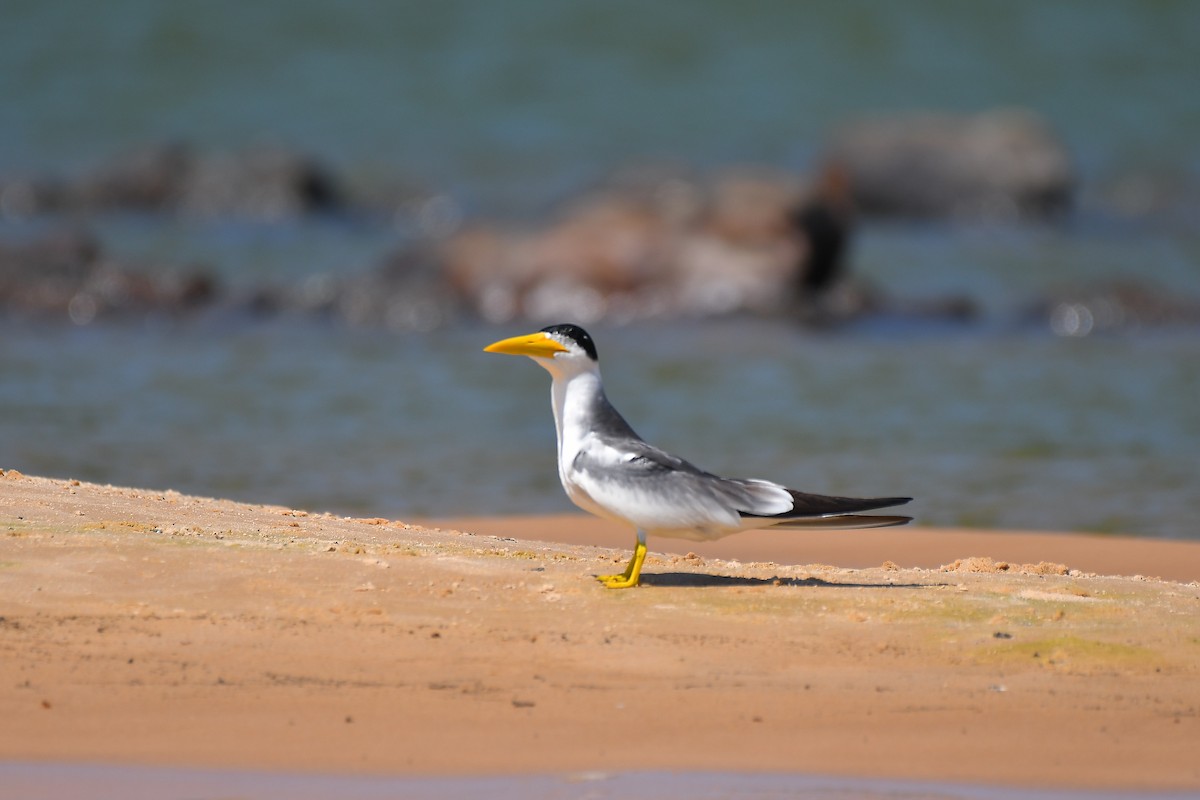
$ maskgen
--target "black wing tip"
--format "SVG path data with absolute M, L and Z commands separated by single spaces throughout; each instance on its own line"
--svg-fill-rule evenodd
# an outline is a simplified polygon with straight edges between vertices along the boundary
M 896 506 L 907 504 L 914 499 L 911 497 L 892 497 L 888 498 L 878 498 L 874 501 L 885 504 L 878 507 Z
M 844 513 L 854 513 L 879 509 L 906 504 L 912 501 L 912 497 L 890 497 L 860 498 L 816 495 L 799 492 L 792 490 L 791 493 L 796 504 L 794 510 L 803 515 L 818 515 Z
M 793 510 L 773 515 L 763 515 L 739 510 L 739 515 L 744 518 L 768 518 L 789 519 L 813 518 L 838 515 L 852 514 L 906 504 L 914 498 L 908 497 L 856 498 L 810 494 L 788 489 L 794 500 Z
M 876 498 L 836 498 L 859 506 L 861 510 L 872 510 L 903 505 L 912 501 L 913 497 L 880 497 Z

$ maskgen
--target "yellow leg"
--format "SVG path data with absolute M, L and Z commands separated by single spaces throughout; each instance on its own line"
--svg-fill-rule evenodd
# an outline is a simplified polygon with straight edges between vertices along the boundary
M 645 558 L 647 550 L 645 542 L 645 535 L 639 530 L 637 543 L 632 557 L 624 572 L 618 575 L 607 575 L 595 576 L 608 588 L 628 588 L 635 587 L 639 584 L 640 574 Z

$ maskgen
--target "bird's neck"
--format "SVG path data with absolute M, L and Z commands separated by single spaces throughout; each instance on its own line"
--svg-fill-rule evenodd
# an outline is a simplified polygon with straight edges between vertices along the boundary
M 590 429 L 589 419 L 599 405 L 606 403 L 599 372 L 594 370 L 570 375 L 555 375 L 552 384 L 552 400 L 556 429 L 560 462 L 578 449 L 583 433 Z

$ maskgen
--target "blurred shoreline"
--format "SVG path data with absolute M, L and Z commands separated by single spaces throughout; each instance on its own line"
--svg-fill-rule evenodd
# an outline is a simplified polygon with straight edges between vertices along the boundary
M 829 145 L 820 171 L 810 176 L 748 166 L 703 173 L 651 164 L 624 170 L 573 196 L 539 219 L 472 218 L 450 194 L 411 189 L 367 197 L 309 155 L 277 146 L 207 154 L 181 144 L 152 145 L 73 177 L 0 178 L 0 317 L 82 325 L 121 317 L 194 315 L 208 312 L 262 319 L 280 315 L 330 319 L 351 325 L 424 332 L 467 320 L 501 325 L 516 320 L 622 324 L 655 320 L 760 317 L 830 330 L 867 321 L 958 326 L 986 321 L 1000 328 L 1041 327 L 1063 337 L 1200 327 L 1200 292 L 1189 293 L 1151 277 L 1136 263 L 1091 279 L 1062 274 L 1057 285 L 1044 284 L 997 321 L 988 296 L 970 291 L 930 291 L 907 264 L 888 264 L 887 275 L 862 275 L 857 243 L 882 226 L 919 236 L 940 230 L 948 239 L 975 230 L 985 237 L 1053 235 L 1067 243 L 1096 235 L 1080 224 L 1078 181 L 1062 144 L 1029 112 L 999 110 L 977 115 L 898 115 L 853 126 Z M 310 262 L 271 272 L 245 251 L 279 250 L 271 259 L 288 258 L 300 240 L 316 237 L 337 261 L 332 270 Z M 1140 219 L 1114 200 L 1104 213 L 1143 233 L 1190 210 L 1186 198 Z M 1146 241 L 1172 243 L 1172 234 L 1159 230 Z M 162 242 L 146 257 L 146 238 Z

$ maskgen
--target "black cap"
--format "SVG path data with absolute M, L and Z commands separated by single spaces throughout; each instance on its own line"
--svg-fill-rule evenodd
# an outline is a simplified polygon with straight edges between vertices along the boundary
M 557 324 L 543 328 L 541 332 L 552 334 L 571 340 L 584 350 L 587 355 L 594 361 L 598 361 L 596 347 L 590 335 L 579 326 L 572 324 Z

